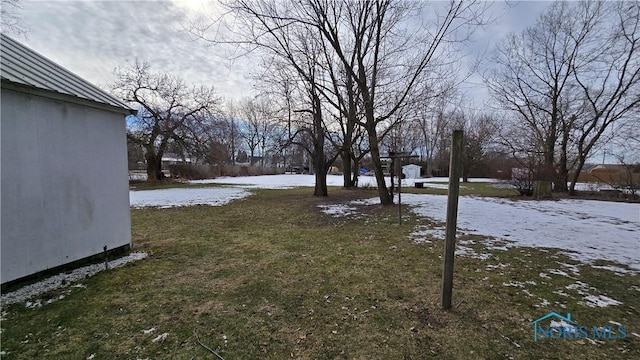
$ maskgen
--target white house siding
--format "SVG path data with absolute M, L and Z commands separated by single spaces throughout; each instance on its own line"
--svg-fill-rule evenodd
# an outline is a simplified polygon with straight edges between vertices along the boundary
M 124 115 L 94 108 L 9 90 L 2 89 L 1 124 L 1 262 L 0 281 L 4 283 L 102 252 L 105 245 L 111 249 L 130 245 L 131 240 L 127 174 L 126 135 Z

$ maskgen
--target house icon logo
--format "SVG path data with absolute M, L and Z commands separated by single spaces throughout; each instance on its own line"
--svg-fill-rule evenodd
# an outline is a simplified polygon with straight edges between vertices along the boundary
M 531 322 L 534 326 L 534 343 L 539 339 L 569 340 L 582 339 L 605 340 L 626 339 L 628 331 L 627 326 L 613 322 L 609 322 L 618 326 L 606 325 L 594 325 L 590 326 L 582 325 L 578 325 L 571 318 L 570 312 L 565 317 L 555 312 L 551 312 Z M 545 320 L 551 321 L 548 326 L 541 323 Z
M 566 317 L 559 314 L 555 312 L 551 312 L 535 320 L 530 324 L 534 324 L 534 342 L 537 342 L 539 334 L 543 336 L 548 338 L 551 331 L 550 329 L 557 329 L 563 332 L 565 331 L 570 332 L 574 331 L 576 324 L 575 322 L 571 320 L 571 314 L 568 312 Z M 552 318 L 559 319 L 557 320 L 551 320 L 551 327 L 545 327 L 538 325 L 541 321 L 546 320 Z

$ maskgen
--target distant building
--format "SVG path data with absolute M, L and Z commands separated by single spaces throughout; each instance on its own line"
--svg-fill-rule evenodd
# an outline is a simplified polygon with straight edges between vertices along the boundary
M 191 158 L 187 157 L 183 157 L 177 154 L 173 153 L 167 153 L 163 155 L 161 160 L 163 169 L 166 168 L 171 165 L 182 164 L 191 164 L 192 162 Z
M 413 164 L 409 164 L 402 167 L 402 171 L 405 176 L 406 179 L 416 179 L 421 177 L 421 167 L 418 165 Z
M 2 105 L 1 110 L 2 127 L 1 136 L 1 216 L 2 236 L 0 246 L 1 257 L 0 282 L 4 285 L 38 273 L 89 258 L 104 251 L 125 251 L 129 249 L 131 240 L 127 171 L 127 152 L 125 116 L 135 111 L 114 97 L 7 36 L 1 35 L 0 64 Z

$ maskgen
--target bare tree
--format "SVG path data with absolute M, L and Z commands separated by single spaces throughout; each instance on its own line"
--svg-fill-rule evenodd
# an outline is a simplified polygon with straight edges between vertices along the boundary
M 466 115 L 463 129 L 464 131 L 462 158 L 462 172 L 463 182 L 468 182 L 470 174 L 476 174 L 475 176 L 482 174 L 482 170 L 487 168 L 487 152 L 495 143 L 496 136 L 499 132 L 499 125 L 496 120 L 487 114 L 476 113 Z
M 361 124 L 367 132 L 370 149 L 380 200 L 383 205 L 393 204 L 393 197 L 385 182 L 379 144 L 386 133 L 402 117 L 397 115 L 405 107 L 416 84 L 437 67 L 442 66 L 443 54 L 449 54 L 447 46 L 458 40 L 462 30 L 468 31 L 481 22 L 483 9 L 472 2 L 452 1 L 426 23 L 431 26 L 413 28 L 409 37 L 407 25 L 414 19 L 412 15 L 426 16 L 420 3 L 393 3 L 389 1 L 357 2 L 335 2 L 311 1 L 307 8 L 311 16 L 309 21 L 316 27 L 341 61 L 356 85 L 362 98 L 364 118 Z M 381 127 L 385 130 L 380 134 Z
M 588 14 L 575 14 L 571 4 L 564 2 L 556 2 L 541 16 L 533 27 L 527 29 L 521 34 L 510 34 L 498 48 L 495 59 L 499 67 L 492 74 L 488 82 L 493 95 L 505 108 L 518 114 L 517 122 L 524 136 L 532 136 L 538 145 L 535 150 L 546 170 L 556 172 L 556 158 L 559 139 L 567 140 L 569 125 L 563 126 L 572 117 L 570 104 L 576 100 L 570 96 L 576 94 L 568 90 L 572 87 L 572 70 L 577 58 L 579 49 L 595 25 L 596 18 Z M 559 160 L 560 175 L 542 179 L 549 182 L 555 181 L 558 190 L 566 190 L 567 177 L 566 158 Z M 525 148 L 519 148 L 518 152 L 525 152 Z M 560 149 L 561 153 L 566 154 L 565 149 Z M 562 146 L 566 146 L 566 141 L 562 141 Z M 518 146 L 512 142 L 512 147 Z
M 300 78 L 306 82 L 314 126 L 315 155 L 322 157 L 325 137 L 323 102 L 329 103 L 349 120 L 350 105 L 362 103 L 362 118 L 357 124 L 367 131 L 367 139 L 376 177 L 381 203 L 385 205 L 393 204 L 393 198 L 385 183 L 379 143 L 401 117 L 396 114 L 405 107 L 415 85 L 446 59 L 452 44 L 466 38 L 467 31 L 479 23 L 485 5 L 472 2 L 452 1 L 448 5 L 438 4 L 436 11 L 428 12 L 418 3 L 394 3 L 385 0 L 366 2 L 309 0 L 283 3 L 275 1 L 247 1 L 237 0 L 226 5 L 234 17 L 231 33 L 239 36 L 234 39 L 221 39 L 219 31 L 211 41 L 243 44 L 260 49 L 287 61 Z M 356 101 L 339 103 L 333 91 L 336 87 L 325 78 L 327 68 L 336 62 L 332 70 L 344 71 L 346 83 L 351 81 L 356 92 L 351 94 Z M 203 39 L 213 23 L 219 24 L 219 19 L 211 19 L 210 24 L 199 24 L 190 30 Z M 326 171 L 329 158 L 319 158 L 315 163 L 318 171 Z M 346 94 L 342 93 L 344 99 L 349 97 L 348 89 Z
M 229 26 L 227 34 L 234 34 L 231 38 L 220 37 L 220 33 L 214 34 L 214 38 L 207 38 L 207 32 L 211 24 L 196 24 L 190 29 L 193 35 L 213 43 L 230 43 L 247 46 L 247 51 L 259 50 L 288 72 L 288 78 L 298 82 L 299 92 L 307 102 L 302 107 L 295 110 L 298 114 L 307 114 L 312 126 L 299 127 L 298 131 L 306 131 L 313 143 L 310 153 L 312 157 L 316 179 L 314 195 L 327 196 L 326 175 L 333 159 L 326 159 L 325 148 L 326 139 L 321 89 L 319 85 L 322 79 L 318 62 L 321 57 L 317 34 L 313 27 L 303 21 L 292 21 L 289 15 L 282 15 L 290 11 L 289 4 L 270 1 L 236 1 L 226 4 L 234 16 L 233 25 Z M 215 23 L 220 19 L 209 19 Z M 301 10 L 294 5 L 293 10 Z
M 224 107 L 223 115 L 225 124 L 224 128 L 228 130 L 228 131 L 223 138 L 226 139 L 226 142 L 229 153 L 230 159 L 230 164 L 235 165 L 237 149 L 240 141 L 240 131 L 238 125 L 238 121 L 239 105 L 232 100 L 227 100 Z
M 547 195 L 552 190 L 549 182 L 553 181 L 555 190 L 573 193 L 578 174 L 594 148 L 606 139 L 607 130 L 616 122 L 629 118 L 632 112 L 637 111 L 640 100 L 639 92 L 640 66 L 638 52 L 640 28 L 638 2 L 622 2 L 618 3 L 590 2 L 571 3 L 559 1 L 554 3 L 538 20 L 536 24 L 519 35 L 511 34 L 499 47 L 495 58 L 498 66 L 488 78 L 489 86 L 495 99 L 507 110 L 517 114 L 508 142 L 514 153 L 525 154 L 523 158 L 539 157 L 537 190 L 540 195 Z M 521 137 L 528 137 L 533 141 L 522 141 Z M 570 169 L 574 173 L 569 180 Z
M 359 120 L 362 116 L 363 105 L 359 90 L 355 83 L 351 73 L 344 69 L 344 65 L 327 46 L 326 42 L 320 42 L 323 46 L 324 63 L 324 69 L 329 79 L 329 86 L 323 89 L 323 94 L 335 110 L 334 119 L 340 131 L 329 138 L 333 145 L 338 149 L 342 167 L 343 179 L 343 187 L 348 188 L 356 187 L 359 174 L 359 163 L 369 152 L 368 148 L 364 149 L 359 146 L 363 144 L 362 138 L 365 134 L 359 124 Z M 355 58 L 352 54 L 350 61 L 353 67 Z
M 217 165 L 230 163 L 234 164 L 236 143 L 239 141 L 236 126 L 237 128 L 236 120 L 228 117 L 226 113 L 222 115 L 210 117 L 204 122 L 200 124 L 201 132 L 195 137 L 195 141 L 189 150 L 191 157 L 196 159 L 196 162 L 202 162 L 206 164 Z
M 592 151 L 612 126 L 621 121 L 629 121 L 638 124 L 637 118 L 640 113 L 640 2 L 610 2 L 603 10 L 596 33 L 585 46 L 572 70 L 575 81 L 578 85 L 580 95 L 584 100 L 585 110 L 576 121 L 574 134 L 577 151 L 577 165 L 572 177 L 569 192 L 572 196 L 575 191 L 575 187 L 579 174 Z M 586 12 L 591 9 L 585 4 L 580 10 Z M 594 11 L 594 16 L 599 14 Z
M 416 101 L 411 108 L 412 124 L 414 131 L 420 135 L 420 145 L 418 150 L 422 161 L 425 165 L 425 175 L 428 177 L 433 176 L 435 160 L 436 155 L 440 152 L 443 138 L 449 139 L 449 123 L 448 118 L 452 109 L 458 106 L 456 105 L 450 106 L 455 98 L 455 93 L 452 87 L 448 87 L 449 91 L 443 92 L 434 97 L 432 91 L 423 91 L 424 95 L 420 97 L 420 101 Z
M 149 64 L 136 60 L 134 64 L 126 68 L 121 68 L 116 71 L 118 78 L 113 86 L 113 90 L 125 101 L 139 108 L 138 115 L 129 119 L 129 126 L 128 139 L 144 147 L 148 181 L 162 180 L 162 157 L 171 143 L 177 143 L 185 147 L 190 142 L 197 142 L 197 137 L 202 131 L 200 127 L 205 122 L 219 102 L 213 88 L 204 86 L 198 87 L 189 87 L 180 79 L 167 74 L 151 73 Z
M 250 162 L 253 166 L 255 158 L 260 154 L 260 165 L 263 166 L 269 151 L 273 149 L 272 143 L 276 128 L 273 119 L 273 111 L 267 98 L 263 97 L 243 100 L 240 105 L 240 110 L 243 122 L 243 128 L 240 132 L 250 152 Z

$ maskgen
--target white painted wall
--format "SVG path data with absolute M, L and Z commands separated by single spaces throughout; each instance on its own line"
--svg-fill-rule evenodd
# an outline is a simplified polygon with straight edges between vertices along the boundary
M 131 240 L 127 174 L 126 133 L 124 115 L 88 107 L 2 89 L 1 98 L 1 238 L 0 243 L 1 261 L 0 281 L 4 283 L 102 252 L 105 245 L 110 249 L 130 244 Z
M 413 179 L 420 178 L 420 166 L 413 164 L 410 164 L 403 166 L 402 171 L 405 175 L 405 178 L 409 179 Z

